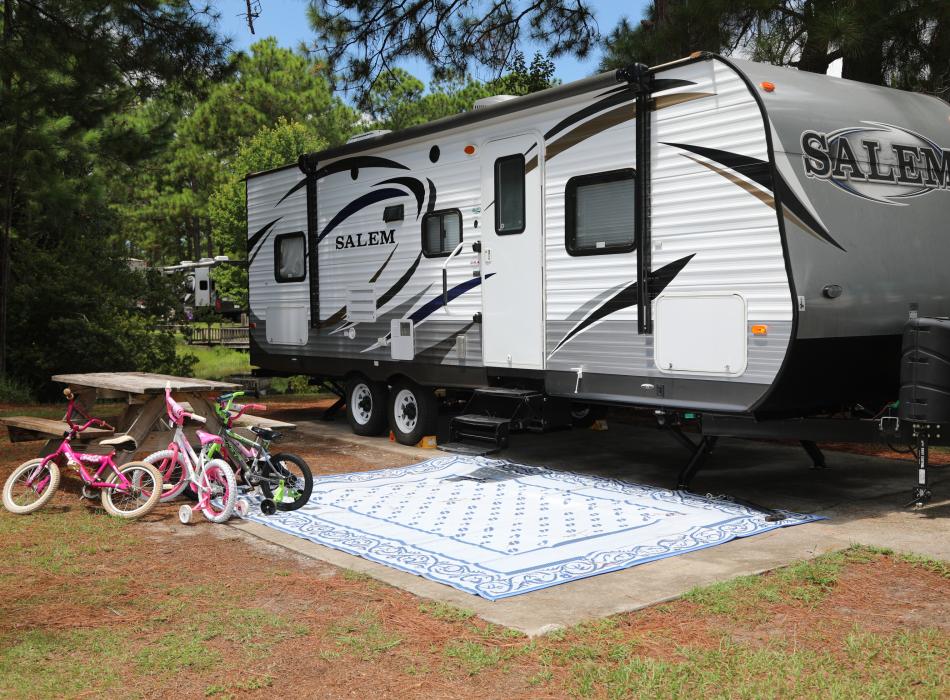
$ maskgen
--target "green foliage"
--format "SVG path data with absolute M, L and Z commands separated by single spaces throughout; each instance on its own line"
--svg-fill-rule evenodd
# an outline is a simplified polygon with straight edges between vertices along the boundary
M 537 53 L 528 66 L 522 52 L 515 52 L 508 71 L 496 80 L 486 83 L 468 79 L 450 79 L 433 82 L 427 94 L 423 83 L 403 69 L 396 68 L 381 76 L 374 87 L 365 97 L 365 106 L 374 123 L 374 128 L 398 130 L 471 110 L 477 100 L 497 94 L 521 96 L 556 85 L 553 62 Z
M 12 291 L 8 319 L 12 339 L 9 361 L 12 374 L 30 387 L 36 387 L 42 397 L 51 397 L 58 390 L 50 382 L 50 376 L 56 373 L 135 370 L 188 375 L 191 360 L 176 357 L 174 336 L 158 329 L 164 315 L 174 302 L 173 291 L 166 280 L 154 272 L 143 273 L 131 270 L 117 248 L 110 248 L 96 234 L 80 234 L 42 247 L 30 241 L 19 241 L 13 252 L 13 265 L 20 283 Z
M 189 346 L 180 340 L 177 345 L 177 352 L 180 361 L 189 363 L 189 368 L 192 374 L 198 378 L 222 380 L 229 376 L 239 374 L 246 374 L 250 372 L 249 354 L 243 351 L 222 347 Z
M 4 0 L 0 38 L 0 248 L 0 294 L 6 302 L 6 313 L 0 317 L 0 374 L 7 372 L 29 387 L 43 389 L 52 372 L 86 369 L 183 369 L 176 361 L 171 338 L 153 331 L 165 293 L 159 284 L 127 269 L 128 252 L 117 215 L 111 207 L 113 178 L 129 171 L 148 153 L 153 124 L 124 118 L 122 113 L 166 90 L 190 91 L 220 75 L 225 46 L 208 26 L 209 12 L 184 0 L 103 3 L 90 0 L 61 0 L 51 3 Z
M 21 379 L 9 376 L 4 377 L 0 377 L 0 402 L 9 403 L 24 404 L 33 402 L 34 398 L 32 391 L 29 385 Z
M 888 0 L 693 0 L 686 2 L 654 2 L 646 9 L 644 21 L 636 25 L 624 18 L 604 41 L 605 54 L 600 67 L 605 70 L 624 67 L 635 61 L 653 65 L 683 57 L 698 49 L 728 54 L 737 52 L 763 62 L 796 67 L 802 70 L 825 73 L 832 62 L 842 58 L 842 76 L 870 83 L 929 92 L 945 96 L 950 94 L 950 4 L 943 0 L 913 0 L 898 3 Z
M 290 393 L 299 394 L 305 393 L 309 391 L 310 384 L 310 380 L 309 376 L 303 375 L 294 375 L 289 378 L 288 387 Z
M 281 115 L 272 127 L 265 126 L 256 133 L 240 142 L 234 156 L 229 160 L 220 180 L 211 194 L 208 205 L 208 214 L 218 247 L 238 259 L 246 258 L 247 227 L 245 174 L 251 173 L 296 162 L 300 154 L 323 149 L 330 144 L 314 123 L 290 122 Z M 247 301 L 246 268 L 239 266 L 224 266 L 215 269 L 214 274 L 219 293 L 244 305 Z
M 564 55 L 586 56 L 600 37 L 591 4 L 582 0 L 522 3 L 515 0 L 426 0 L 408 3 L 394 3 L 387 0 L 313 0 L 309 6 L 310 23 L 317 35 L 315 44 L 324 54 L 330 66 L 341 68 L 344 79 L 363 97 L 403 58 L 417 58 L 427 62 L 438 80 L 465 75 L 472 64 L 484 65 L 498 75 L 508 68 L 519 40 L 526 39 L 539 46 L 544 55 L 553 58 Z
M 222 214 L 209 203 L 212 193 L 227 184 L 244 186 L 240 179 L 249 171 L 295 162 L 300 150 L 290 155 L 282 150 L 279 163 L 263 154 L 252 161 L 273 163 L 246 168 L 248 157 L 240 152 L 250 138 L 277 125 L 300 122 L 310 134 L 319 135 L 321 145 L 333 145 L 342 142 L 352 131 L 358 115 L 332 93 L 326 70 L 306 55 L 277 45 L 275 38 L 267 38 L 252 45 L 248 53 L 239 52 L 230 56 L 228 78 L 206 86 L 206 94 L 190 101 L 172 90 L 143 104 L 128 118 L 133 122 L 143 122 L 154 132 L 168 137 L 162 148 L 139 169 L 129 173 L 130 186 L 125 188 L 125 198 L 118 205 L 135 249 L 153 262 L 171 262 L 221 254 L 243 259 L 246 230 L 239 236 L 234 232 L 240 228 L 214 218 Z M 220 294 L 239 302 L 246 300 L 246 282 L 239 268 L 228 266 L 214 270 Z

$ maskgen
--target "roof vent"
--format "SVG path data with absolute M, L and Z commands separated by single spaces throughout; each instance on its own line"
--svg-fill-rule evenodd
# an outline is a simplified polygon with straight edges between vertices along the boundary
M 495 95 L 476 100 L 474 104 L 474 109 L 479 109 L 493 106 L 509 100 L 516 99 L 516 96 L 510 95 Z
M 382 136 L 391 132 L 391 130 L 383 129 L 379 130 L 373 130 L 353 135 L 345 142 L 348 144 L 357 142 L 377 137 Z

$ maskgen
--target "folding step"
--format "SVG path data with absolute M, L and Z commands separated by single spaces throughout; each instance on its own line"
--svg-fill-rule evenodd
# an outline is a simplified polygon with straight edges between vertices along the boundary
M 439 445 L 440 449 L 467 454 L 486 454 L 507 447 L 510 433 L 522 431 L 543 432 L 552 427 L 559 427 L 570 420 L 569 402 L 548 397 L 536 390 L 501 387 L 481 387 L 474 390 L 462 414 L 453 418 L 450 425 L 450 438 L 448 443 Z M 563 409 L 552 413 L 552 409 Z
M 439 443 L 438 447 L 440 450 L 452 453 L 473 456 L 483 456 L 497 452 L 501 449 L 498 445 L 483 443 L 447 442 L 449 443 Z
M 474 414 L 455 416 L 451 422 L 451 434 L 453 440 L 464 439 L 484 441 L 503 447 L 507 446 L 511 423 L 511 418 Z
M 522 400 L 529 397 L 541 396 L 540 392 L 533 390 L 516 389 L 503 387 L 482 387 L 474 389 L 473 394 L 478 395 L 505 397 Z

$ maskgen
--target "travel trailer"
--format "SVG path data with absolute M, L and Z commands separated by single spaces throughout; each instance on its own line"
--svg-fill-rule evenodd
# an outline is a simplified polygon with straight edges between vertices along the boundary
M 665 415 L 735 416 L 758 423 L 864 408 L 873 415 L 899 396 L 903 328 L 910 318 L 950 316 L 950 105 L 934 97 L 703 53 L 653 68 L 638 65 L 517 98 L 495 97 L 466 113 L 396 132 L 374 132 L 340 147 L 301 156 L 297 164 L 247 176 L 248 244 L 252 363 L 268 371 L 310 375 L 343 383 L 351 427 L 364 435 L 392 430 L 400 441 L 412 444 L 430 429 L 437 409 L 433 389 L 478 389 L 484 394 L 540 397 L 553 417 L 566 404 L 580 419 L 590 406 L 619 404 L 653 408 Z M 474 411 L 502 423 L 500 411 Z

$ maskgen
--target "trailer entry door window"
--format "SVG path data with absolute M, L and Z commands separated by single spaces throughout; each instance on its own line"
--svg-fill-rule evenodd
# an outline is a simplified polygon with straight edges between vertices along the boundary
M 306 279 L 306 243 L 303 231 L 294 233 L 282 234 L 275 238 L 275 278 L 278 283 L 297 282 Z
M 518 234 L 525 231 L 525 159 L 521 153 L 496 159 L 494 167 L 495 227 L 497 234 L 502 235 Z
M 422 247 L 425 257 L 442 257 L 450 255 L 463 239 L 462 234 L 461 212 L 456 209 L 428 213 L 424 216 L 422 224 Z
M 636 242 L 635 229 L 635 172 L 632 168 L 573 177 L 567 182 L 565 193 L 565 245 L 570 255 L 583 255 L 625 253 L 634 250 Z

